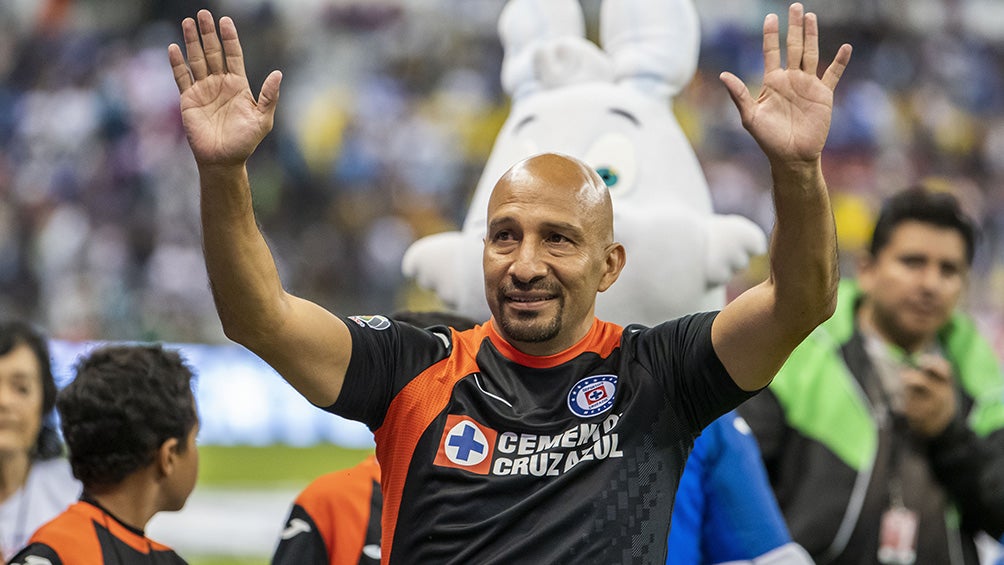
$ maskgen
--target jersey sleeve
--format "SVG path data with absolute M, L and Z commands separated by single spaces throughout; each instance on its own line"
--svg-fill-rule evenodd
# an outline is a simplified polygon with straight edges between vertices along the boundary
M 271 561 L 271 565 L 329 565 L 328 549 L 312 517 L 301 505 L 295 504 L 292 509 L 280 536 L 279 543 Z
M 450 330 L 444 327 L 421 329 L 406 323 L 394 321 L 382 316 L 352 316 L 343 319 L 352 337 L 352 351 L 343 386 L 337 401 L 325 409 L 340 416 L 365 423 L 372 430 L 379 428 L 394 396 L 412 379 L 427 367 L 447 356 L 452 346 Z
M 37 542 L 29 545 L 16 554 L 8 563 L 10 565 L 39 565 L 43 564 L 62 565 L 63 562 L 55 550 L 44 543 Z
M 683 415 L 695 433 L 757 393 L 742 390 L 732 379 L 714 350 L 711 338 L 711 328 L 718 311 L 689 315 L 649 328 L 640 329 L 637 333 L 639 358 L 649 366 L 655 378 L 659 380 L 667 394 L 667 398 L 679 414 Z

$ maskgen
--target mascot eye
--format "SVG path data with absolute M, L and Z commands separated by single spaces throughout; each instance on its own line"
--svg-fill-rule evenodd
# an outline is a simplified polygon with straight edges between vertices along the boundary
M 612 187 L 616 185 L 619 179 L 618 175 L 616 170 L 611 167 L 597 167 L 597 172 L 603 180 L 607 187 Z
M 638 157 L 635 142 L 631 137 L 618 132 L 610 132 L 600 136 L 591 143 L 583 156 L 583 160 L 593 166 L 610 190 L 612 195 L 619 199 L 632 191 L 637 183 L 638 169 Z

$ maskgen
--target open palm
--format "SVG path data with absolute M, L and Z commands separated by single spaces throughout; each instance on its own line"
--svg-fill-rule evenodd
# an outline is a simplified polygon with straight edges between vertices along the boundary
M 843 45 L 821 79 L 816 75 L 819 57 L 818 44 L 818 24 L 814 14 L 804 14 L 802 4 L 796 3 L 789 8 L 789 24 L 787 42 L 788 55 L 786 68 L 782 68 L 778 17 L 772 13 L 765 18 L 763 46 L 765 69 L 762 90 L 755 101 L 742 82 L 730 73 L 723 73 L 722 77 L 739 111 L 744 125 L 772 161 L 813 161 L 819 157 L 828 134 L 833 104 L 833 92 L 850 58 L 851 50 L 849 45 Z
M 188 57 L 187 62 L 176 43 L 169 46 L 169 58 L 181 96 L 181 108 L 183 124 L 196 161 L 202 166 L 243 164 L 272 127 L 281 78 L 281 74 L 276 70 L 266 78 L 257 102 L 253 97 L 245 74 L 243 57 L 235 26 L 230 18 L 221 18 L 218 37 L 212 15 L 205 9 L 198 13 L 198 23 L 188 17 L 182 24 Z

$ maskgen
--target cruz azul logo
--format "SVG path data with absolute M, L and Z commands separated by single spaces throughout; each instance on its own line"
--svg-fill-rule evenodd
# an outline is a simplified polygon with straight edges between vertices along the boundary
M 601 414 L 613 407 L 618 377 L 614 375 L 595 375 L 581 379 L 571 389 L 568 396 L 568 406 L 572 413 L 580 417 L 589 417 Z
M 489 473 L 497 437 L 497 432 L 476 422 L 468 417 L 457 415 L 448 415 L 444 431 L 434 463 L 439 466 L 459 468 L 479 474 L 485 475 Z

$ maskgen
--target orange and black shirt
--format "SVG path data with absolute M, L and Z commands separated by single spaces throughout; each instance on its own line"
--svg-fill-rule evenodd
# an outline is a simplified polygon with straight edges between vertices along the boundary
M 342 393 L 330 412 L 366 423 L 375 433 L 383 487 L 382 551 L 384 563 L 665 563 L 667 535 L 676 488 L 692 443 L 702 428 L 752 395 L 735 385 L 713 350 L 710 331 L 716 312 L 683 317 L 651 328 L 635 326 L 624 327 L 596 320 L 583 340 L 564 352 L 543 358 L 518 352 L 497 333 L 492 322 L 461 333 L 443 327 L 422 329 L 379 316 L 346 317 L 354 343 Z
M 354 467 L 326 474 L 316 479 L 299 494 L 290 513 L 272 561 L 272 565 L 376 565 L 380 563 L 380 521 L 382 502 L 380 487 L 380 470 L 375 457 L 371 456 Z
M 54 565 L 187 565 L 185 561 L 168 547 L 147 538 L 142 531 L 124 524 L 91 500 L 84 498 L 44 525 L 35 532 L 24 549 L 15 555 L 9 563 L 13 565 L 31 565 L 47 563 Z

